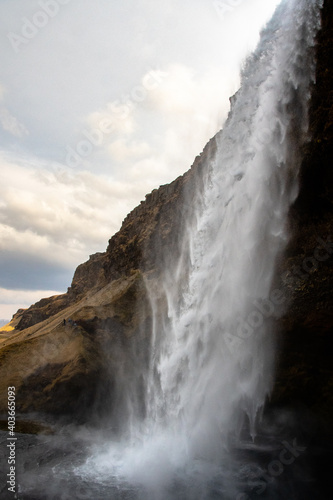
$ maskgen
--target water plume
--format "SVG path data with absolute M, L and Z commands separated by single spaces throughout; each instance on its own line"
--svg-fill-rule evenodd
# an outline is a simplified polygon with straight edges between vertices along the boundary
M 164 500 L 170 498 L 235 498 L 240 487 L 242 472 L 237 467 L 235 451 L 241 444 L 255 439 L 257 422 L 274 382 L 274 325 L 286 298 L 273 285 L 277 261 L 288 241 L 287 217 L 290 206 L 297 198 L 301 148 L 307 139 L 310 86 L 314 79 L 314 39 L 319 27 L 321 0 L 290 0 L 283 1 L 262 33 L 258 48 L 247 60 L 242 72 L 241 88 L 232 99 L 232 107 L 223 131 L 216 136 L 216 154 L 211 157 L 205 166 L 203 188 L 191 195 L 195 203 L 185 197 L 184 204 L 189 207 L 180 249 L 166 248 L 163 256 L 156 256 L 166 262 L 161 279 L 146 279 L 153 316 L 149 368 L 145 375 L 146 393 L 146 410 L 144 420 L 138 420 L 125 440 L 108 446 L 90 459 L 89 466 L 121 480 L 144 488 L 144 497 Z

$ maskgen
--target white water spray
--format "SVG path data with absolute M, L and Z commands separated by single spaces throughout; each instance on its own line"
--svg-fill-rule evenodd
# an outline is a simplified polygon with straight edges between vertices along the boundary
M 151 366 L 147 384 L 147 418 L 132 431 L 131 442 L 122 443 L 89 462 L 89 467 L 108 468 L 109 472 L 130 482 L 150 486 L 154 498 L 177 498 L 166 494 L 167 484 L 182 472 L 195 479 L 196 489 L 179 498 L 210 498 L 208 494 L 198 491 L 197 486 L 217 476 L 230 457 L 230 450 L 245 434 L 254 438 L 257 419 L 273 384 L 274 370 L 274 319 L 278 316 L 286 298 L 273 285 L 277 258 L 285 248 L 288 238 L 286 221 L 289 208 L 297 195 L 297 177 L 300 159 L 300 150 L 307 137 L 307 109 L 314 72 L 313 50 L 314 39 L 319 26 L 321 0 L 289 0 L 282 3 L 262 34 L 258 48 L 248 60 L 243 71 L 241 88 L 233 100 L 232 109 L 224 129 L 217 137 L 217 153 L 206 167 L 206 184 L 198 207 L 193 207 L 193 215 L 185 233 L 180 258 L 166 269 L 159 290 L 148 280 L 154 319 L 151 352 Z M 164 319 L 160 308 L 161 296 L 165 297 L 167 315 Z

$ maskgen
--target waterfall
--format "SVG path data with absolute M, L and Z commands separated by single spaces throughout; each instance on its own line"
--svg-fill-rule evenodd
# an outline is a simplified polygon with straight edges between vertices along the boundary
M 310 94 L 310 85 L 314 78 L 314 39 L 320 23 L 321 0 L 284 0 L 262 33 L 257 49 L 247 60 L 242 71 L 241 88 L 233 98 L 231 110 L 223 131 L 216 136 L 216 154 L 205 164 L 204 185 L 196 194 L 195 207 L 189 198 L 183 201 L 191 211 L 183 236 L 180 254 L 174 255 L 172 247 L 165 249 L 164 261 L 168 263 L 158 283 L 152 279 L 145 280 L 151 299 L 153 322 L 149 372 L 146 376 L 146 417 L 132 427 L 128 441 L 112 445 L 102 454 L 90 460 L 89 467 L 108 472 L 131 483 L 149 486 L 154 499 L 177 498 L 166 492 L 171 477 L 175 480 L 184 472 L 193 486 L 178 498 L 211 498 L 200 487 L 220 475 L 223 469 L 231 471 L 232 451 L 242 439 L 255 440 L 257 422 L 274 380 L 275 321 L 285 304 L 286 299 L 274 283 L 277 262 L 288 241 L 287 217 L 289 208 L 297 196 L 301 148 L 307 139 L 307 111 Z M 235 498 L 226 472 L 222 483 L 229 482 L 229 492 L 217 498 Z
M 179 262 L 165 271 L 163 284 L 168 306 L 168 320 L 163 324 L 155 320 L 154 339 L 158 339 L 158 347 L 153 361 L 154 369 L 151 389 L 150 413 L 152 421 L 187 434 L 192 452 L 209 456 L 220 450 L 228 433 L 241 428 L 244 415 L 249 419 L 251 435 L 255 432 L 255 419 L 273 384 L 274 340 L 273 324 L 285 299 L 280 291 L 272 289 L 276 262 L 288 239 L 286 221 L 289 208 L 297 195 L 297 179 L 301 147 L 307 136 L 307 108 L 310 85 L 314 72 L 311 50 L 318 22 L 318 11 L 314 1 L 290 1 L 282 3 L 263 33 L 258 48 L 248 60 L 243 71 L 241 88 L 235 97 L 230 115 L 222 133 L 217 138 L 217 153 L 212 164 L 207 165 L 207 179 L 202 202 L 185 237 L 186 242 Z M 151 293 L 154 313 L 159 317 L 159 311 L 154 299 L 157 293 Z M 177 274 L 177 268 L 189 270 Z

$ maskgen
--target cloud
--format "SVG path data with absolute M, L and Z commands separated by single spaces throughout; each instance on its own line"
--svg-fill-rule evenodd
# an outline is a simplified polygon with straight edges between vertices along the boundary
M 119 229 L 123 219 L 144 197 L 155 185 L 142 176 L 135 183 L 128 179 L 119 180 L 86 171 L 73 171 L 62 165 L 7 153 L 0 156 L 0 286 L 3 290 L 0 299 L 0 317 L 9 318 L 19 307 L 25 307 L 47 295 L 65 292 L 71 281 L 76 267 L 87 259 L 89 255 L 106 249 L 109 238 Z M 12 299 L 14 293 L 19 293 L 20 289 L 26 293 L 25 297 L 34 297 L 26 302 Z
M 3 129 L 7 132 L 18 138 L 21 138 L 29 134 L 25 126 L 14 116 L 10 112 L 7 108 L 0 104 L 0 119 L 0 123 Z M 0 84 L 0 103 L 2 103 L 4 101 L 6 90 L 4 86 Z
M 190 67 L 179 64 L 175 64 L 165 67 L 161 72 L 164 76 L 143 101 L 137 104 L 136 108 L 132 110 L 131 117 L 135 122 L 135 129 L 140 132 L 131 137 L 121 134 L 109 144 L 100 145 L 99 152 L 100 156 L 104 154 L 105 161 L 111 160 L 113 171 L 121 177 L 122 172 L 126 172 L 127 178 L 135 182 L 145 179 L 148 187 L 156 187 L 160 184 L 170 182 L 176 177 L 186 171 L 191 165 L 196 155 L 200 153 L 207 142 L 221 128 L 229 109 L 229 97 L 237 89 L 238 80 L 233 80 L 226 73 L 221 71 L 211 70 L 199 75 Z
M 228 68 L 232 66 L 234 73 L 238 72 L 240 61 L 245 55 L 244 46 L 248 46 L 261 25 L 272 9 L 273 0 L 249 0 L 234 8 L 233 13 L 222 22 L 216 12 L 213 1 L 197 0 L 193 2 L 159 2 L 154 6 L 151 1 L 110 2 L 103 0 L 97 6 L 88 0 L 72 2 L 60 7 L 59 11 L 16 55 L 8 39 L 8 32 L 20 34 L 24 24 L 23 18 L 32 21 L 40 6 L 21 0 L 0 3 L 0 32 L 3 42 L 0 48 L 2 64 L 0 70 L 1 83 L 8 89 L 6 108 L 13 120 L 6 114 L 2 117 L 8 133 L 5 139 L 11 146 L 13 137 L 22 138 L 21 144 L 31 153 L 40 152 L 61 162 L 66 155 L 66 145 L 74 147 L 82 139 L 82 131 L 90 127 L 96 127 L 101 120 L 111 118 L 108 104 L 117 103 L 119 109 L 130 100 L 140 99 L 142 85 L 148 81 L 143 79 L 152 68 L 165 68 L 177 64 L 194 68 L 202 75 L 212 68 L 218 68 L 228 76 Z M 138 130 L 129 116 L 126 120 L 115 120 L 114 130 L 131 135 Z M 190 101 L 189 96 L 180 90 L 178 103 L 173 99 L 172 106 L 181 106 L 180 97 L 184 98 L 184 105 Z M 179 73 L 178 80 L 181 85 L 186 83 L 186 76 Z M 108 144 L 118 137 L 107 138 Z M 153 129 L 147 129 L 147 133 L 154 133 Z M 89 167 L 99 168 L 91 162 Z
M 10 320 L 13 314 L 19 309 L 24 309 L 35 303 L 44 297 L 48 297 L 58 295 L 60 291 L 50 290 L 11 290 L 0 287 L 0 318 Z
M 227 68 L 213 69 L 203 72 L 199 74 L 194 68 L 181 64 L 173 64 L 168 66 L 166 70 L 168 77 L 163 80 L 153 93 L 150 94 L 147 100 L 147 106 L 159 113 L 169 121 L 176 124 L 180 118 L 183 122 L 187 122 L 192 118 L 203 120 L 216 126 L 217 121 L 221 119 L 221 115 L 225 116 L 229 96 L 236 91 L 239 85 L 239 78 L 235 76 L 233 71 L 229 71 Z M 193 127 L 193 123 L 190 121 L 189 126 Z
M 130 167 L 129 174 L 132 182 L 137 182 L 144 178 L 153 186 L 159 185 L 157 183 L 162 181 L 170 176 L 170 171 L 173 172 L 175 165 L 168 165 L 165 158 L 163 154 L 156 153 L 155 155 L 153 154 L 146 158 L 137 161 Z M 171 172 L 171 176 L 174 178 L 175 176 Z
M 135 132 L 142 130 L 141 124 L 137 119 L 138 110 L 142 107 L 143 102 L 149 100 L 149 96 L 154 93 L 161 83 L 168 75 L 165 71 L 148 69 L 127 94 L 122 94 L 118 99 L 106 102 L 103 107 L 90 113 L 84 119 L 79 139 L 74 150 L 74 156 L 81 156 L 79 164 L 82 164 L 82 160 L 86 157 L 99 150 L 108 150 L 115 161 L 122 162 L 133 157 L 147 154 L 149 147 L 147 141 L 131 139 Z M 69 157 L 68 165 L 71 166 L 71 158 Z M 149 127 L 148 125 L 147 136 L 149 133 Z
M 0 268 L 1 286 L 14 289 L 67 289 L 76 266 L 85 261 L 91 253 L 105 250 L 109 239 L 120 227 L 122 220 L 144 197 L 153 185 L 142 176 L 135 184 L 130 180 L 113 180 L 103 175 L 85 171 L 72 171 L 61 165 L 35 161 L 28 162 L 16 157 L 9 157 L 0 159 L 0 244 L 1 264 Z
M 0 189 L 2 201 L 0 207 L 0 222 L 14 231 L 19 242 L 26 234 L 32 245 L 37 244 L 43 247 L 45 241 L 54 245 L 67 245 L 70 254 L 77 242 L 84 241 L 84 246 L 98 246 L 106 240 L 112 230 L 116 230 L 121 218 L 120 214 L 115 213 L 112 221 L 108 220 L 109 216 L 106 210 L 112 205 L 116 198 L 124 195 L 110 179 L 106 179 L 88 172 L 77 171 L 71 172 L 60 166 L 55 170 L 49 170 L 38 167 L 29 167 L 9 162 L 2 161 L 0 176 L 3 180 Z M 35 240 L 30 236 L 34 234 Z M 132 193 L 130 188 L 127 193 Z
M 108 150 L 110 154 L 114 161 L 121 163 L 127 162 L 129 160 L 135 159 L 149 155 L 151 151 L 151 147 L 147 142 L 134 140 L 132 141 L 126 141 L 123 137 L 113 142 L 108 146 Z
M 162 82 L 151 97 L 150 100 L 150 104 L 161 111 L 166 112 L 169 116 L 175 114 L 178 116 L 188 112 L 193 104 L 193 96 L 198 94 L 198 91 L 196 83 L 194 79 L 194 71 L 192 68 L 179 64 L 173 64 L 168 69 L 168 78 Z M 197 107 L 198 103 L 195 97 L 195 103 Z
M 0 122 L 3 129 L 11 134 L 16 137 L 20 138 L 25 136 L 29 134 L 29 133 L 25 126 L 5 108 L 1 106 L 0 111 Z
M 15 303 L 21 303 L 29 305 L 36 302 L 40 300 L 41 294 L 44 294 L 44 296 L 50 296 L 59 294 L 54 290 L 36 290 L 32 291 L 22 290 L 11 290 L 0 287 L 0 302 L 7 305 Z
M 139 85 L 134 86 L 127 96 L 123 96 L 119 101 L 107 102 L 103 108 L 91 113 L 84 118 L 81 135 L 85 137 L 86 147 L 89 151 L 89 157 L 85 163 L 84 150 L 77 166 L 84 164 L 88 169 L 88 162 L 99 165 L 110 165 L 114 179 L 138 182 L 146 180 L 146 192 L 160 184 L 170 182 L 190 167 L 196 155 L 200 153 L 208 140 L 221 128 L 229 109 L 229 96 L 236 91 L 239 81 L 225 71 L 211 69 L 199 75 L 194 69 L 183 64 L 173 64 L 157 70 L 147 70 L 139 81 Z M 80 141 L 76 147 L 76 155 L 80 155 Z
M 0 287 L 11 290 L 48 290 L 52 288 L 65 291 L 70 284 L 71 280 L 71 274 L 70 270 L 51 260 L 46 253 L 45 257 L 42 254 L 30 255 L 25 252 L 23 247 L 20 251 L 1 251 L 0 274 Z
M 105 110 L 97 111 L 89 114 L 86 120 L 89 129 L 82 129 L 82 134 L 86 137 L 94 133 L 100 132 L 103 140 L 107 140 L 110 135 L 119 134 L 130 135 L 134 132 L 135 124 L 132 114 L 132 110 L 130 106 L 124 104 L 122 105 L 117 105 L 113 106 L 113 103 L 108 103 Z

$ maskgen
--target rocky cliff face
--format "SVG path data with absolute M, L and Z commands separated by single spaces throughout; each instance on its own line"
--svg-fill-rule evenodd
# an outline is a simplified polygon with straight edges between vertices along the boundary
M 156 256 L 162 254 L 159 249 L 169 246 L 175 248 L 179 245 L 183 224 L 189 212 L 190 205 L 196 203 L 195 194 L 198 186 L 202 185 L 204 172 L 203 166 L 208 159 L 213 157 L 216 151 L 216 136 L 208 142 L 203 151 L 195 160 L 191 168 L 184 174 L 171 183 L 154 190 L 125 218 L 119 231 L 110 239 L 106 252 L 91 255 L 88 261 L 82 264 L 76 269 L 72 282 L 67 293 L 59 296 L 43 299 L 22 312 L 20 319 L 15 325 L 17 330 L 23 330 L 46 319 L 78 301 L 86 293 L 99 290 L 108 283 L 113 280 L 128 276 L 136 270 L 151 272 L 161 270 L 164 262 Z
M 188 172 L 171 183 L 153 191 L 125 219 L 119 232 L 110 239 L 106 252 L 93 255 L 88 261 L 77 268 L 68 292 L 60 296 L 44 299 L 16 315 L 12 323 L 14 330 L 0 340 L 0 412 L 6 412 L 6 386 L 15 385 L 17 389 L 17 409 L 21 412 L 36 411 L 70 415 L 80 419 L 112 412 L 116 426 L 122 426 L 121 410 L 130 400 L 135 412 L 144 413 L 143 382 L 147 365 L 147 352 L 151 319 L 150 303 L 144 284 L 144 276 L 158 276 L 165 263 L 161 258 L 160 248 L 179 248 L 184 220 L 189 216 L 191 204 L 196 203 L 194 185 L 203 186 L 205 172 L 203 166 L 216 152 L 216 143 L 213 137 Z M 333 73 L 331 63 L 333 59 L 332 0 L 325 0 L 323 12 L 323 27 L 318 37 L 317 56 L 317 80 L 312 93 L 310 116 L 311 140 L 304 149 L 300 193 L 290 215 L 291 239 L 288 250 L 280 266 L 277 280 L 285 295 L 289 297 L 288 309 L 279 325 L 279 357 L 276 376 L 276 384 L 270 403 L 276 405 L 300 404 L 327 418 L 333 416 L 332 333 L 333 320 L 331 291 L 333 272 L 332 218 L 333 206 L 332 185 Z M 125 370 L 129 382 L 126 390 L 119 386 L 117 372 Z M 142 368 L 140 376 L 134 375 L 138 362 Z
M 332 168 L 333 154 L 333 1 L 325 0 L 322 12 L 322 29 L 318 35 L 316 82 L 313 88 L 310 106 L 310 133 L 311 139 L 304 149 L 302 166 L 300 176 L 300 193 L 290 213 L 290 222 L 292 237 L 284 260 L 280 267 L 281 285 L 289 299 L 288 311 L 281 320 L 279 327 L 280 334 L 279 361 L 277 371 L 276 386 L 271 400 L 274 404 L 295 406 L 299 405 L 308 408 L 327 419 L 333 419 L 333 361 L 332 357 L 333 339 L 333 307 L 332 296 L 333 274 L 333 172 Z
M 143 382 L 136 379 L 138 365 L 144 374 L 148 361 L 147 357 L 151 317 L 150 304 L 144 284 L 143 275 L 157 278 L 164 264 L 161 258 L 161 248 L 178 248 L 181 238 L 183 225 L 198 190 L 193 187 L 203 185 L 204 163 L 216 153 L 216 141 L 214 137 L 206 146 L 201 155 L 196 158 L 190 170 L 170 184 L 162 186 L 146 196 L 145 200 L 126 217 L 119 232 L 110 239 L 106 252 L 93 255 L 76 269 L 71 286 L 66 294 L 44 299 L 16 314 L 10 325 L 14 329 L 0 340 L 0 413 L 6 411 L 6 387 L 13 384 L 17 389 L 17 411 L 22 412 L 36 411 L 57 414 L 69 414 L 80 420 L 112 412 L 114 425 L 118 427 L 124 425 L 122 408 L 130 399 L 133 411 L 143 412 L 144 395 L 141 387 Z M 117 374 L 125 370 L 128 380 L 127 389 L 118 385 Z
M 117 376 L 120 370 L 125 370 L 129 379 L 128 390 L 136 394 L 140 393 L 137 386 L 141 380 L 134 380 L 135 367 L 137 362 L 144 368 L 145 364 L 144 357 L 147 350 L 146 343 L 150 329 L 150 310 L 141 273 L 137 271 L 89 292 L 60 311 L 24 330 L 15 329 L 10 336 L 2 340 L 0 347 L 0 413 L 5 413 L 7 409 L 7 389 L 9 385 L 16 387 L 16 408 L 19 413 L 37 412 L 58 415 L 71 415 L 77 420 L 84 420 L 92 416 L 100 418 L 103 413 L 120 413 L 130 396 L 122 388 L 118 387 Z

